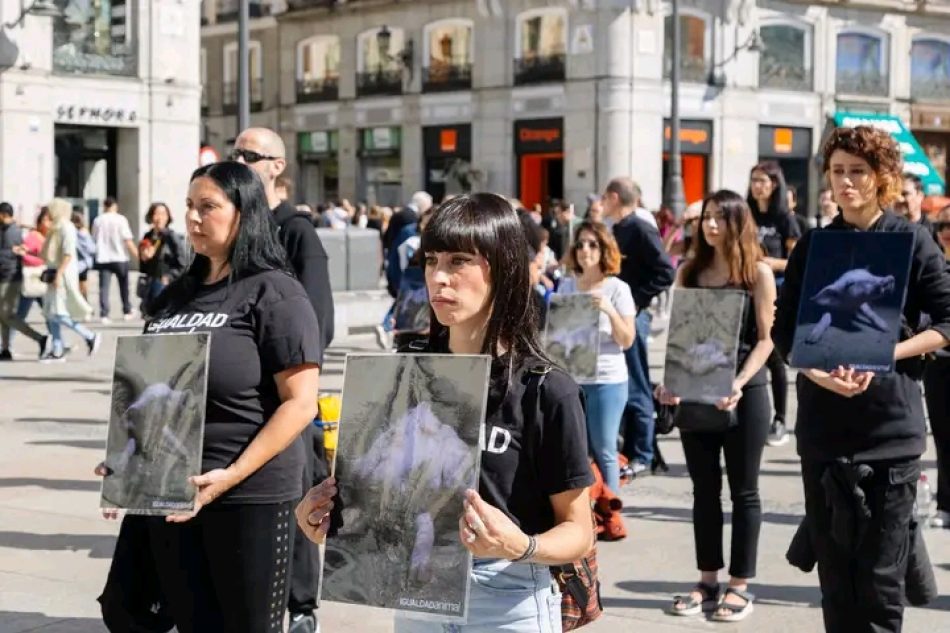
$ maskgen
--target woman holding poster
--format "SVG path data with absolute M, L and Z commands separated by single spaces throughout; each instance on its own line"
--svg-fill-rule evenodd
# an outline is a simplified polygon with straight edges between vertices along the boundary
M 713 620 L 728 622 L 742 620 L 752 612 L 754 597 L 748 590 L 748 580 L 756 575 L 757 550 L 761 520 L 761 502 L 758 489 L 760 464 L 769 428 L 769 404 L 764 366 L 774 347 L 769 337 L 776 291 L 773 271 L 762 259 L 757 241 L 755 224 L 748 206 L 738 193 L 722 189 L 704 201 L 694 252 L 679 271 L 676 287 L 740 290 L 745 294 L 732 394 L 715 404 L 721 410 L 735 410 L 736 423 L 720 431 L 681 431 L 681 439 L 693 490 L 693 522 L 697 564 L 701 579 L 687 595 L 676 596 L 668 613 L 679 616 L 690 616 L 709 611 Z M 723 453 L 732 501 L 732 537 L 728 586 L 721 595 L 718 576 L 724 565 L 722 546 L 723 518 L 721 503 L 722 474 L 720 464 Z M 681 399 L 662 385 L 657 388 L 657 397 L 663 404 L 678 405 Z M 699 319 L 711 319 L 711 314 L 696 314 Z M 675 313 L 677 298 L 674 290 L 673 309 Z
M 920 457 L 926 446 L 923 406 L 919 386 L 924 356 L 947 345 L 950 334 L 950 278 L 942 252 L 926 229 L 886 211 L 900 194 L 903 177 L 901 150 L 889 133 L 866 126 L 835 129 L 822 148 L 824 170 L 841 213 L 825 228 L 809 232 L 791 253 L 777 304 L 776 320 L 772 335 L 778 351 L 788 360 L 792 349 L 800 303 L 815 300 L 803 292 L 807 261 L 820 268 L 822 253 L 813 247 L 815 236 L 832 232 L 912 233 L 909 282 L 900 316 L 900 339 L 893 353 L 893 372 L 880 375 L 842 365 L 830 371 L 806 369 L 798 374 L 797 448 L 801 459 L 809 541 L 817 558 L 825 626 L 828 632 L 896 632 L 902 630 L 904 591 Z M 921 331 L 921 313 L 931 315 L 930 327 Z M 854 508 L 854 498 L 863 499 L 863 507 Z M 854 530 L 838 529 L 852 521 Z M 866 314 L 870 309 L 866 302 L 861 309 Z

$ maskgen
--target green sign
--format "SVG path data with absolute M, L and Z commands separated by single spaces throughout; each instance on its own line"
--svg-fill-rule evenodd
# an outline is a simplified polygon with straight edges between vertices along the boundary
M 944 178 L 934 168 L 928 157 L 911 132 L 898 117 L 892 115 L 871 113 L 837 112 L 834 116 L 835 125 L 841 127 L 856 127 L 860 125 L 870 126 L 886 131 L 899 143 L 903 156 L 905 173 L 913 174 L 921 178 L 924 188 L 924 193 L 928 195 L 943 195 L 945 188 Z
M 326 131 L 304 132 L 298 133 L 298 145 L 300 154 L 305 155 L 331 156 L 336 153 L 338 146 L 338 133 L 335 129 L 331 131 Z

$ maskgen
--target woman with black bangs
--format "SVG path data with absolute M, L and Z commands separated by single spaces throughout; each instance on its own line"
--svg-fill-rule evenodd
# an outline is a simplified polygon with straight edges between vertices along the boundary
M 192 176 L 187 203 L 187 231 L 196 255 L 189 269 L 158 297 L 144 331 L 148 334 L 170 334 L 197 331 L 211 332 L 208 387 L 201 474 L 190 479 L 197 489 L 194 512 L 164 517 L 125 516 L 102 602 L 104 620 L 111 631 L 140 630 L 140 619 L 129 625 L 130 612 L 137 600 L 147 619 L 150 604 L 161 602 L 180 633 L 268 633 L 281 631 L 287 596 L 293 504 L 301 498 L 304 451 L 298 435 L 315 418 L 319 368 L 322 361 L 318 321 L 303 287 L 288 272 L 260 179 L 246 165 L 227 161 L 199 168 Z M 101 464 L 96 473 L 106 477 L 111 473 Z M 153 599 L 141 604 L 143 594 Z
M 519 217 L 504 199 L 490 193 L 458 197 L 440 206 L 427 225 L 421 239 L 428 293 L 432 311 L 430 335 L 424 349 L 403 350 L 435 353 L 486 354 L 493 357 L 485 436 L 505 438 L 484 448 L 478 491 L 467 491 L 458 536 L 474 556 L 468 623 L 458 629 L 465 633 L 486 633 L 500 630 L 533 633 L 561 632 L 560 595 L 553 592 L 549 566 L 574 562 L 588 552 L 592 544 L 591 513 L 587 488 L 593 481 L 588 459 L 585 419 L 579 388 L 566 372 L 552 367 L 539 345 L 535 305 L 531 299 L 528 247 Z M 318 541 L 325 532 L 333 482 L 314 488 L 297 508 L 297 520 L 305 534 Z M 443 625 L 396 617 L 395 633 L 442 633 Z M 538 367 L 551 368 L 541 383 L 537 383 Z
M 775 160 L 766 160 L 751 169 L 747 201 L 758 229 L 758 238 L 765 256 L 764 260 L 774 272 L 777 287 L 781 286 L 788 257 L 801 235 L 799 228 L 789 210 L 787 186 L 780 166 Z M 785 365 L 778 353 L 773 353 L 766 362 L 771 382 L 774 414 L 767 441 L 768 446 L 781 446 L 788 442 L 786 425 L 788 381 Z

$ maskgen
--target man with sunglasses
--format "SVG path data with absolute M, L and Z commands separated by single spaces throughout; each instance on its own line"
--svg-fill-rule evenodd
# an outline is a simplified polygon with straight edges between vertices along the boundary
M 289 200 L 282 200 L 276 184 L 286 168 L 286 151 L 284 142 L 275 131 L 264 128 L 248 128 L 238 136 L 228 158 L 247 165 L 260 176 L 278 228 L 279 237 L 287 253 L 288 262 L 306 291 L 317 317 L 324 350 L 333 339 L 334 307 L 328 267 L 328 256 L 314 228 L 309 214 L 299 213 Z M 294 540 L 291 583 L 288 606 L 290 617 L 289 633 L 315 633 L 319 627 L 314 611 L 317 607 L 317 588 L 321 566 L 318 547 L 309 541 L 297 528 Z M 330 475 L 321 431 L 316 425 L 309 425 L 301 436 L 308 454 L 303 475 L 305 491 L 322 481 Z

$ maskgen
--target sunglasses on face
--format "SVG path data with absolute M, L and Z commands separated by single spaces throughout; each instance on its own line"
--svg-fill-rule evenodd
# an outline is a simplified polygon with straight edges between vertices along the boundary
M 594 240 L 577 240 L 574 245 L 575 250 L 581 250 L 585 248 L 594 251 L 599 250 L 599 243 Z
M 263 160 L 276 160 L 280 157 L 266 155 L 250 150 L 238 148 L 233 148 L 228 155 L 229 160 L 236 161 L 241 157 L 247 164 L 251 164 L 259 162 Z

